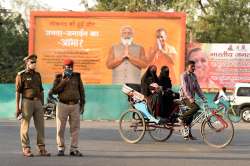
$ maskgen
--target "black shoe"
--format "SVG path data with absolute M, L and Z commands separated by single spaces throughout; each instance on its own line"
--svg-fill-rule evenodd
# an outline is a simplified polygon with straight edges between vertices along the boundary
M 81 152 L 77 150 L 72 151 L 70 152 L 70 156 L 74 156 L 81 157 L 83 156 Z
M 199 139 L 195 137 L 191 134 L 188 136 L 190 140 L 197 140 Z
M 64 156 L 64 151 L 63 150 L 59 150 L 57 154 L 57 156 Z

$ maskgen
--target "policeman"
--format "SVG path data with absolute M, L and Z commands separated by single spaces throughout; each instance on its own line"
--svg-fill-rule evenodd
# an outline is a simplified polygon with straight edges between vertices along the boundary
M 38 154 L 42 156 L 50 156 L 50 153 L 46 152 L 44 141 L 44 117 L 43 110 L 42 106 L 44 101 L 43 102 L 44 97 L 42 84 L 41 77 L 39 73 L 35 71 L 36 65 L 37 55 L 33 54 L 23 59 L 26 64 L 26 69 L 18 73 L 16 77 L 16 117 L 22 114 L 21 126 L 20 133 L 23 155 L 27 157 L 33 157 L 30 146 L 29 131 L 30 120 L 33 116 L 35 127 L 37 131 L 37 138 Z
M 64 156 L 65 146 L 64 135 L 66 123 L 69 116 L 69 121 L 71 137 L 70 156 L 82 156 L 82 153 L 78 149 L 78 140 L 80 128 L 80 113 L 83 113 L 83 110 L 85 102 L 85 96 L 83 84 L 81 78 L 80 73 L 73 72 L 73 66 L 74 62 L 70 59 L 65 59 L 63 67 L 64 71 L 62 74 L 56 74 L 53 86 L 49 93 L 49 97 L 54 94 L 58 94 L 59 100 L 56 111 L 57 133 L 58 156 Z

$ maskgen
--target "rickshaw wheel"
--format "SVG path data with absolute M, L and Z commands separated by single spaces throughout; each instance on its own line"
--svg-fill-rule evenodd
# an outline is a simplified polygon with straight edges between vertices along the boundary
M 129 110 L 123 113 L 119 121 L 119 132 L 123 140 L 129 143 L 136 143 L 138 142 L 144 137 L 146 128 L 145 122 L 144 118 L 140 112 L 135 109 L 129 109 Z
M 165 141 L 169 139 L 173 132 L 173 128 L 171 128 L 167 127 L 164 123 L 163 125 L 150 125 L 148 128 L 149 134 L 153 140 L 154 139 L 156 141 L 161 142 Z

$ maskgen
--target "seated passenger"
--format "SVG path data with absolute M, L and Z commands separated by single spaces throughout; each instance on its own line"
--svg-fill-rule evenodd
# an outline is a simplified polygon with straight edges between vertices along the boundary
M 160 103 L 161 97 L 160 86 L 158 85 L 159 81 L 156 73 L 157 71 L 157 69 L 155 65 L 150 65 L 144 74 L 141 80 L 141 92 L 147 99 L 148 106 L 150 111 L 152 115 L 157 116 L 159 116 L 160 112 Z
M 162 100 L 160 114 L 161 117 L 171 119 L 171 117 L 173 114 L 178 112 L 179 108 L 178 104 L 173 101 L 175 99 L 179 98 L 179 94 L 172 91 L 172 85 L 171 80 L 169 76 L 169 68 L 166 66 L 162 66 L 161 71 L 159 77 L 159 84 L 162 88 L 163 91 Z

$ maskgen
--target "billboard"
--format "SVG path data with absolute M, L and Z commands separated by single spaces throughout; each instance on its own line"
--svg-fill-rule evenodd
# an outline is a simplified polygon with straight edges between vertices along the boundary
M 197 76 L 199 82 L 202 88 L 211 89 L 216 88 L 220 88 L 224 86 L 228 88 L 233 88 L 236 82 L 250 82 L 250 44 L 220 44 L 212 43 L 214 44 L 204 43 L 193 43 L 189 46 L 187 54 L 186 60 L 194 60 L 196 63 L 196 70 L 195 72 Z
M 75 61 L 74 70 L 80 72 L 84 83 L 89 84 L 102 84 L 123 83 L 131 78 L 122 78 L 120 82 L 114 82 L 115 72 L 121 73 L 123 77 L 129 75 L 133 72 L 138 72 L 136 77 L 140 77 L 148 66 L 152 64 L 158 65 L 158 73 L 162 65 L 167 65 L 170 69 L 170 74 L 173 84 L 179 84 L 179 74 L 183 71 L 184 67 L 185 37 L 185 13 L 142 12 L 137 12 L 133 13 L 125 12 L 31 12 L 29 40 L 29 54 L 34 53 L 38 55 L 37 69 L 41 74 L 44 83 L 51 83 L 56 73 L 62 72 L 62 63 L 64 58 L 70 58 Z M 122 54 L 125 52 L 121 40 L 121 32 L 123 27 L 131 27 L 133 32 L 133 44 L 129 45 L 127 51 L 133 58 L 124 58 L 124 65 L 118 69 L 119 65 L 113 66 L 108 66 L 108 57 L 123 56 L 114 54 Z M 157 38 L 157 30 L 162 29 L 165 31 L 166 45 L 165 53 L 159 54 L 153 54 L 155 50 L 160 48 Z M 138 58 L 144 56 L 144 65 L 141 66 L 137 64 Z M 138 53 L 137 48 L 140 48 Z

